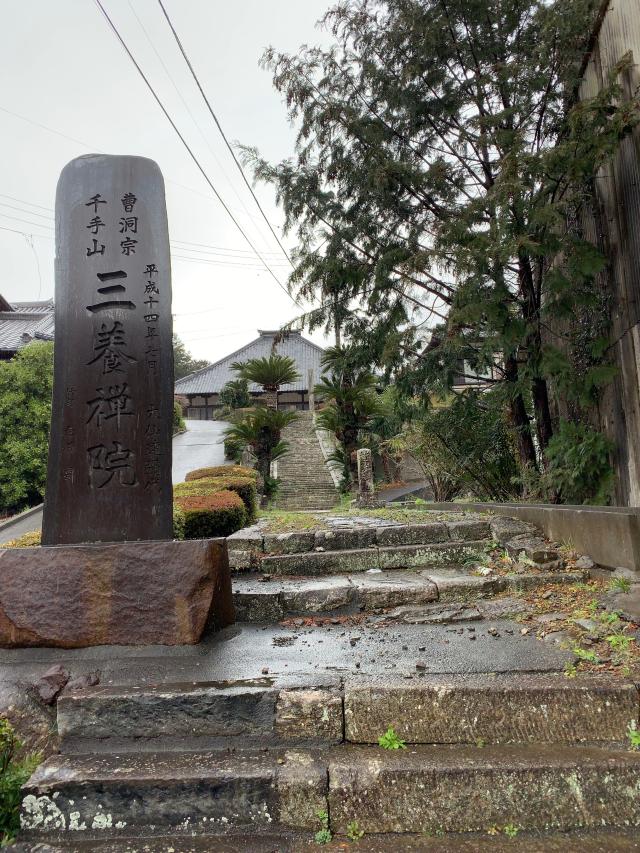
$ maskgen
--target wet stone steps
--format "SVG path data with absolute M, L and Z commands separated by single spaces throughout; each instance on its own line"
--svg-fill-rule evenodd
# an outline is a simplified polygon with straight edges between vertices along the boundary
M 511 825 L 525 831 L 625 828 L 640 825 L 640 755 L 623 749 L 535 744 L 531 746 L 413 746 L 389 752 L 373 746 L 338 746 L 321 755 L 305 750 L 254 752 L 157 753 L 98 756 L 58 756 L 48 759 L 27 783 L 22 813 L 23 834 L 30 840 L 44 834 L 55 841 L 69 832 L 107 838 L 153 830 L 177 835 L 219 835 L 231 829 L 289 828 L 312 831 L 318 827 L 318 811 L 329 813 L 332 832 L 344 837 L 355 820 L 364 833 L 486 832 L 489 827 Z
M 603 853 L 631 853 L 640 849 L 636 830 L 618 831 L 599 830 L 590 832 L 552 833 L 526 833 L 519 831 L 515 840 L 497 829 L 495 834 L 466 833 L 444 837 L 438 832 L 427 834 L 403 834 L 401 853 L 497 853 Z M 233 833 L 216 839 L 214 849 L 210 837 L 180 838 L 179 853 L 255 853 L 301 853 L 305 851 L 318 851 L 318 843 L 308 834 L 281 830 L 276 833 Z M 70 845 L 64 844 L 64 853 L 84 853 L 89 850 L 98 853 L 178 853 L 175 836 L 157 837 L 140 839 L 120 838 L 116 841 L 76 841 Z M 398 853 L 400 848 L 397 836 L 367 834 L 359 841 L 350 841 L 348 849 L 362 853 Z M 345 850 L 345 839 L 337 838 L 321 848 L 329 853 Z M 63 847 L 49 847 L 45 850 L 30 846 L 28 852 L 23 845 L 17 853 L 62 853 Z
M 341 743 L 375 744 L 390 725 L 407 744 L 456 744 L 625 743 L 628 726 L 638 718 L 639 693 L 634 684 L 599 676 L 584 676 L 576 681 L 554 673 L 523 674 L 515 675 L 431 675 L 412 682 L 389 675 L 382 684 L 379 679 L 347 677 L 343 685 L 315 684 L 291 686 L 266 678 L 234 683 L 165 684 L 135 689 L 127 687 L 92 687 L 60 698 L 57 714 L 63 752 L 90 752 L 88 744 L 124 742 L 131 749 L 144 740 L 144 748 L 166 744 L 166 738 L 205 739 L 243 748 L 252 740 L 258 745 L 301 745 L 323 747 Z
M 400 621 L 411 621 L 436 624 L 451 621 L 482 619 L 514 614 L 522 610 L 522 604 L 511 599 L 502 607 L 489 608 L 483 602 L 500 594 L 528 590 L 544 585 L 572 583 L 585 580 L 586 572 L 543 572 L 509 576 L 479 577 L 455 569 L 394 571 L 370 570 L 357 573 L 312 577 L 269 576 L 261 573 L 236 574 L 233 579 L 233 595 L 237 621 L 242 622 L 265 623 L 279 621 L 288 616 L 318 614 L 337 615 L 405 608 L 404 612 L 390 613 Z M 469 604 L 464 615 L 450 605 Z
M 455 746 L 415 746 L 382 754 L 378 747 L 357 747 L 332 750 L 328 765 L 329 785 L 328 800 L 332 827 L 337 834 L 345 835 L 354 818 L 367 833 L 474 832 L 492 827 L 510 825 L 531 831 L 541 831 L 636 826 L 640 825 L 640 755 L 623 749 L 537 745 L 533 746 L 489 746 L 482 748 Z

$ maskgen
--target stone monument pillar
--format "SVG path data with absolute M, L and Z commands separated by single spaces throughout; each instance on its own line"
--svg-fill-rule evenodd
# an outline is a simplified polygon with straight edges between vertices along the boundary
M 358 496 L 356 502 L 358 506 L 365 507 L 374 507 L 379 505 L 375 495 L 375 486 L 374 482 L 372 453 L 370 449 L 366 448 L 362 448 L 357 451 Z
M 43 545 L 172 539 L 172 500 L 171 461 L 173 377 L 170 260 L 163 177 L 157 164 L 145 157 L 90 155 L 72 160 L 62 171 L 56 194 L 55 363 L 52 421 L 43 525 Z

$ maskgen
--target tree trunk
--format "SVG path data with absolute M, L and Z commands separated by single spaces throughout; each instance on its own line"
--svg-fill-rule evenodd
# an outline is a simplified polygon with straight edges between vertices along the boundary
M 267 408 L 269 408 L 277 410 L 278 406 L 278 393 L 277 389 L 275 390 L 265 388 L 265 401 Z
M 522 466 L 537 470 L 537 462 L 536 453 L 531 431 L 529 420 L 523 398 L 519 391 L 510 397 L 509 408 L 510 420 L 517 437 L 519 457 Z M 518 378 L 518 366 L 514 356 L 507 356 L 504 368 L 506 381 L 515 385 Z

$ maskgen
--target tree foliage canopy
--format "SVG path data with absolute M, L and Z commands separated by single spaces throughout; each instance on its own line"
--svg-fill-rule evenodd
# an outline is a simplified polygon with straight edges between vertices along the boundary
M 240 378 L 248 382 L 260 385 L 268 392 L 277 392 L 282 385 L 293 383 L 300 378 L 295 365 L 295 361 L 290 357 L 274 353 L 266 357 L 254 358 L 244 362 L 234 362 L 231 367 L 237 372 Z
M 174 380 L 176 381 L 192 373 L 205 367 L 209 366 L 210 362 L 206 360 L 194 359 L 188 351 L 185 345 L 175 332 L 173 338 L 174 372 Z
M 39 502 L 43 497 L 45 489 L 53 378 L 53 344 L 46 342 L 34 342 L 25 347 L 10 361 L 0 361 L 0 511 L 11 511 Z
M 329 49 L 307 47 L 292 56 L 269 48 L 263 58 L 298 130 L 295 156 L 273 166 L 248 147 L 243 150 L 258 179 L 273 183 L 288 227 L 298 233 L 297 265 L 290 280 L 300 295 L 320 304 L 303 318 L 310 327 L 340 325 L 359 347 L 363 364 L 378 363 L 411 394 L 448 388 L 465 361 L 473 373 L 491 368 L 509 412 L 522 463 L 536 467 L 553 435 L 548 379 L 557 378 L 591 400 L 612 372 L 601 360 L 606 347 L 600 330 L 588 343 L 594 362 L 577 375 L 565 354 L 546 343 L 545 331 L 552 319 L 594 304 L 593 281 L 606 263 L 596 247 L 587 241 L 579 226 L 581 209 L 591 203 L 595 175 L 638 121 L 638 100 L 624 100 L 619 82 L 631 59 L 623 58 L 599 94 L 587 101 L 575 99 L 583 61 L 597 6 L 592 0 L 346 0 L 328 12 L 323 22 L 335 38 Z

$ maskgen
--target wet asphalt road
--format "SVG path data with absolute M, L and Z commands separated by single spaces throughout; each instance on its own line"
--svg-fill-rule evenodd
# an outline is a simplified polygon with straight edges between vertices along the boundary
M 175 437 L 173 441 L 173 455 L 172 478 L 174 483 L 182 482 L 188 472 L 197 468 L 227 464 L 224 455 L 223 443 L 224 439 L 223 433 L 228 424 L 222 421 L 186 420 L 187 432 Z

